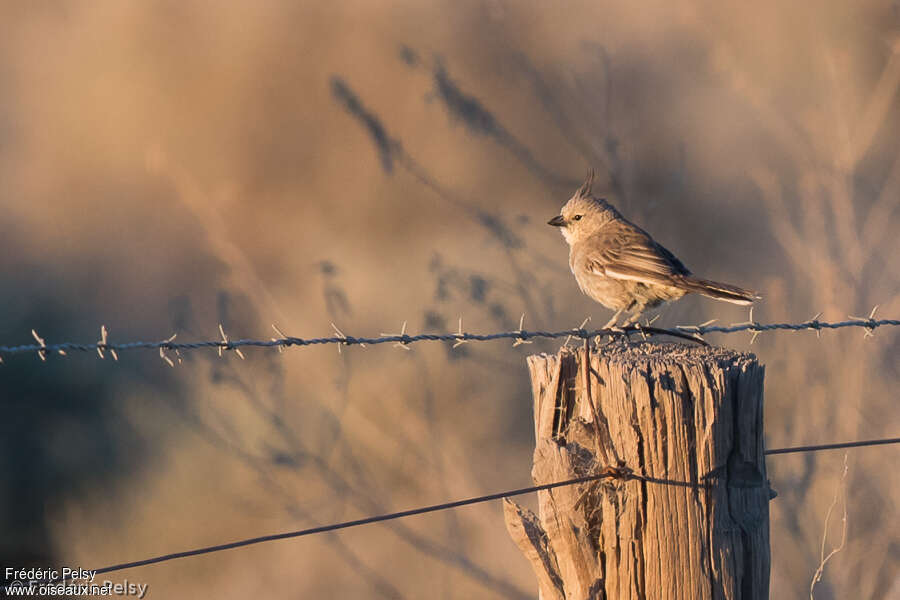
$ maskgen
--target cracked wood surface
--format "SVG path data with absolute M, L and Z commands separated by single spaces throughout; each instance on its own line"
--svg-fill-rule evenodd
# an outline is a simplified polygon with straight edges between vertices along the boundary
M 508 500 L 503 509 L 509 533 L 536 572 L 541 599 L 679 599 L 767 600 L 768 596 L 769 560 L 768 486 L 765 469 L 763 437 L 763 369 L 754 356 L 725 349 L 668 344 L 613 344 L 590 351 L 590 390 L 596 412 L 587 404 L 582 373 L 585 351 L 562 348 L 558 354 L 528 357 L 532 383 L 536 442 L 532 475 L 536 485 L 598 473 L 602 468 L 623 463 L 641 478 L 628 480 L 608 479 L 538 492 L 539 515 Z

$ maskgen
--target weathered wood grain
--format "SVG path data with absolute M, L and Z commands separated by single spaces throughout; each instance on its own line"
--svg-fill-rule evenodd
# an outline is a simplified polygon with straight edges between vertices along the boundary
M 507 500 L 504 514 L 510 534 L 535 569 L 542 599 L 685 599 L 764 600 L 768 598 L 769 560 L 768 487 L 765 470 L 763 438 L 763 368 L 753 356 L 724 349 L 668 344 L 609 345 L 590 352 L 590 390 L 596 413 L 588 404 L 582 372 L 585 350 L 562 349 L 557 355 L 536 355 L 528 358 L 533 390 L 536 443 L 532 476 L 537 485 L 597 473 L 604 467 L 623 463 L 644 479 L 606 480 L 539 492 L 539 515 Z

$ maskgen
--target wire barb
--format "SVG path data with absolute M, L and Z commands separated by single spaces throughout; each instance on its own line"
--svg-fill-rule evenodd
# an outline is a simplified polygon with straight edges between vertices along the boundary
M 865 328 L 864 338 L 874 337 L 874 330 L 878 325 L 874 317 L 879 305 L 875 305 L 867 318 L 855 317 L 851 315 L 849 318 L 862 323 Z
M 110 348 L 108 342 L 108 331 L 105 325 L 101 325 L 100 334 L 100 338 L 97 344 L 97 352 L 101 360 L 105 358 L 103 351 L 105 349 L 109 350 L 110 354 L 116 362 L 118 359 L 117 351 L 113 348 Z
M 352 343 L 356 343 L 360 345 L 360 347 L 365 348 L 366 344 L 358 340 L 360 339 L 350 337 L 346 335 L 331 321 L 331 325 L 338 338 L 340 345 L 338 345 L 338 352 L 340 355 L 342 346 L 346 345 L 350 345 Z M 380 343 L 375 341 L 371 341 L 371 343 Z
M 271 324 L 272 329 L 281 337 L 279 338 L 270 338 L 272 342 L 277 343 L 277 348 L 279 353 L 283 353 L 285 350 L 285 346 L 290 343 L 287 340 L 288 336 L 283 333 L 275 324 Z
M 636 330 L 642 338 L 643 341 L 647 341 L 648 337 L 640 323 L 634 323 L 634 326 Z M 649 321 L 646 326 L 646 327 L 650 327 Z
M 731 327 L 742 327 L 751 332 L 751 337 L 750 344 L 752 345 L 760 334 L 764 329 L 764 327 L 753 319 L 753 313 L 754 307 L 750 305 L 749 312 L 749 316 L 748 321 L 739 323 L 732 324 Z
M 817 314 L 813 316 L 810 320 L 805 323 L 809 328 L 815 330 L 817 339 L 820 339 L 821 325 L 818 319 L 822 314 L 822 312 L 818 312 Z
M 586 336 L 587 333 L 585 329 L 585 325 L 591 320 L 591 316 L 588 316 L 581 324 L 577 329 L 581 335 Z M 567 347 L 571 340 L 574 334 L 569 334 L 562 345 Z
M 341 354 L 342 352 L 342 346 L 347 344 L 346 343 L 347 336 L 343 334 L 340 329 L 336 326 L 334 322 L 331 322 L 331 326 L 334 331 L 337 335 L 337 336 L 345 341 L 337 346 L 338 353 Z
M 159 354 L 160 358 L 173 368 L 175 367 L 175 363 L 166 355 L 165 350 L 170 349 L 174 350 L 179 364 L 182 362 L 178 348 L 175 348 L 171 345 L 177 336 L 177 332 L 160 343 L 159 348 Z
M 458 322 L 458 328 L 457 337 L 455 342 L 452 347 L 454 349 L 468 342 L 469 340 L 464 338 L 468 335 L 464 333 L 462 329 L 462 324 L 463 320 L 460 315 Z
M 519 329 L 514 332 L 519 334 L 514 341 L 513 346 L 514 347 L 524 344 L 530 344 L 534 342 L 528 339 L 528 333 L 524 329 L 524 324 L 525 312 L 520 316 Z
M 717 319 L 711 319 L 707 321 L 698 325 L 679 325 L 675 326 L 676 329 L 685 331 L 690 332 L 701 332 L 707 327 L 708 327 L 717 321 Z
M 706 328 L 710 326 L 718 320 L 716 319 L 711 319 L 698 325 L 679 325 L 675 326 L 676 330 L 694 334 L 692 336 L 698 343 L 705 344 L 707 343 L 702 334 Z
M 222 339 L 222 343 L 218 347 L 218 354 L 221 358 L 223 349 L 228 350 L 234 350 L 237 355 L 243 360 L 245 359 L 244 355 L 239 348 L 235 346 L 229 341 L 222 324 L 220 323 L 218 326 Z
M 407 351 L 412 350 L 409 346 L 409 337 L 406 333 L 407 321 L 403 321 L 400 333 L 398 334 L 393 334 L 381 333 L 380 337 L 396 338 L 400 338 L 394 343 L 393 347 L 403 349 Z
M 41 360 L 46 362 L 47 352 L 45 340 L 38 335 L 35 329 L 32 329 L 31 332 L 35 340 L 39 343 L 40 347 L 38 354 Z

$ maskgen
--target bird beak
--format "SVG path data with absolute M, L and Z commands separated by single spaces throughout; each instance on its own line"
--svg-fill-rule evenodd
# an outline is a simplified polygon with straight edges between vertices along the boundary
M 549 220 L 548 224 L 552 226 L 561 227 L 566 225 L 566 220 L 562 215 L 558 215 Z

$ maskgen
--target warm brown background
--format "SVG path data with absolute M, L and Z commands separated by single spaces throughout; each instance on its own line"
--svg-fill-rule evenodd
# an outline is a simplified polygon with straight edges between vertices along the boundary
M 470 332 L 513 329 L 524 311 L 526 327 L 556 329 L 604 323 L 610 313 L 580 295 L 568 270 L 564 240 L 546 224 L 593 165 L 603 192 L 701 275 L 759 289 L 765 298 L 753 315 L 760 321 L 842 320 L 849 314 L 899 315 L 900 11 L 896 3 L 668 2 L 176 2 L 5 2 L 0 9 L 0 344 L 28 343 L 32 326 L 50 341 L 93 341 L 104 322 L 115 340 L 214 339 L 220 322 L 233 337 L 270 337 L 270 323 L 301 338 L 331 334 L 330 321 L 351 334 L 456 329 L 459 315 Z M 527 485 L 533 445 L 525 354 L 559 345 L 491 342 L 459 348 L 421 343 L 410 352 L 383 346 L 337 352 L 334 346 L 248 353 L 248 361 L 197 351 L 172 370 L 152 352 L 124 352 L 118 364 L 79 354 L 41 364 L 34 355 L 8 359 L 0 369 L 2 413 L 2 566 L 65 564 L 90 568 L 184 549 Z M 125 571 L 112 578 L 150 583 L 154 598 L 335 597 L 526 598 L 537 593 L 531 570 L 506 535 L 498 502 L 439 514 Z M 714 337 L 715 342 L 756 351 L 767 366 L 767 427 L 769 447 L 897 435 L 898 332 L 882 328 L 871 340 L 855 329 L 813 334 Z M 847 547 L 829 563 L 816 598 L 900 598 L 897 448 L 852 450 L 849 457 Z M 773 598 L 805 597 L 819 559 L 824 517 L 838 483 L 843 453 L 771 457 Z M 740 307 L 690 297 L 663 312 L 662 324 L 746 321 Z

